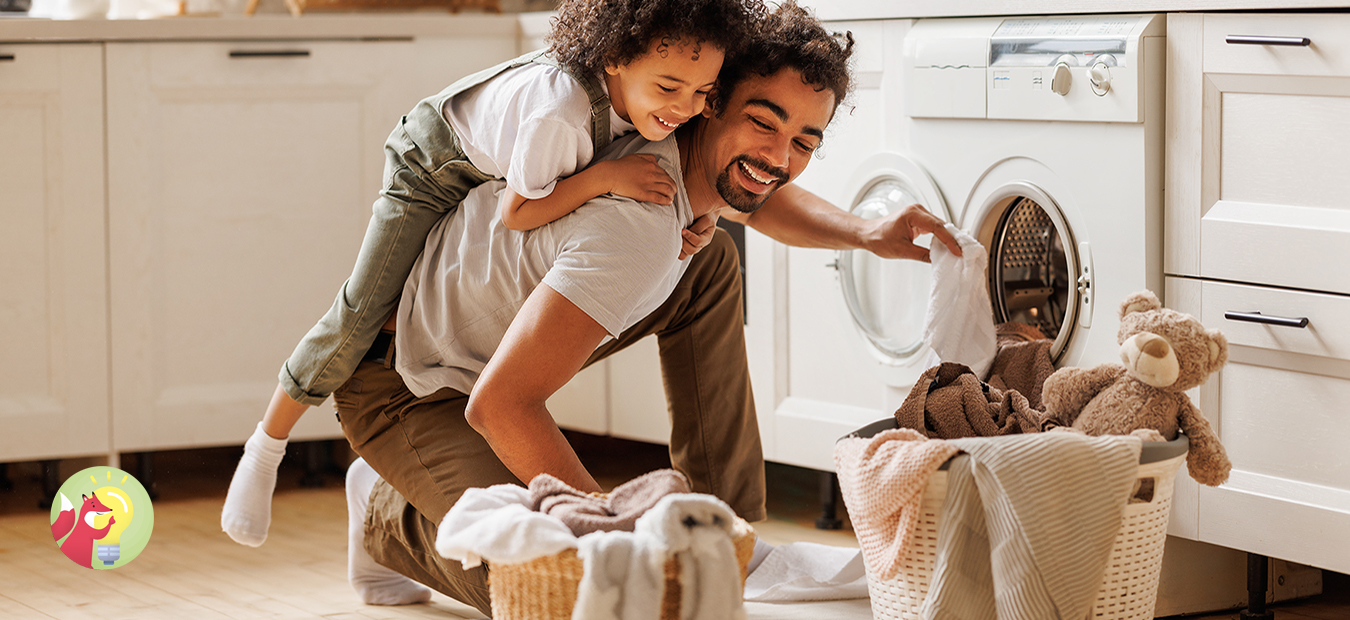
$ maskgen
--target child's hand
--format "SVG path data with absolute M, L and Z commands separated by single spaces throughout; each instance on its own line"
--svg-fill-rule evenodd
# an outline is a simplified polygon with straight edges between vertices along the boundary
M 658 166 L 656 156 L 649 154 L 632 154 L 619 159 L 606 162 L 607 166 L 606 174 L 611 180 L 610 192 L 639 201 L 663 204 L 672 204 L 676 191 L 676 185 L 664 169 Z
M 709 244 L 713 237 L 718 219 L 716 215 L 710 213 L 699 217 L 687 228 L 682 231 L 683 246 L 679 255 L 679 260 L 683 260 L 693 255 Z

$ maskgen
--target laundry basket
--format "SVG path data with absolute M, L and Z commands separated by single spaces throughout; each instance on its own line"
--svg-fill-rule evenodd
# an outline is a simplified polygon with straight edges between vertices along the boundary
M 1103 580 L 1090 617 L 1101 620 L 1152 620 L 1156 602 L 1159 576 L 1176 473 L 1188 450 L 1188 440 L 1182 435 L 1170 442 L 1145 442 L 1141 452 L 1137 488 L 1123 512 L 1121 526 L 1112 548 Z M 896 575 L 888 580 L 877 579 L 869 566 L 867 572 L 873 617 L 877 620 L 918 620 L 920 608 L 928 592 L 937 554 L 938 531 L 947 488 L 947 467 L 945 463 L 929 480 L 923 496 L 918 519 Z M 885 419 L 855 431 L 850 437 L 868 437 L 898 426 L 894 419 Z
M 521 563 L 492 565 L 489 571 L 489 588 L 493 620 L 570 620 L 583 573 L 583 563 L 574 550 L 570 549 L 556 554 Z M 680 567 L 678 558 L 672 557 L 665 564 L 665 583 L 660 616 L 662 620 L 679 620 L 682 585 L 679 579 Z M 747 566 L 753 554 L 756 536 L 748 523 L 738 518 L 733 544 L 743 583 L 747 575 Z

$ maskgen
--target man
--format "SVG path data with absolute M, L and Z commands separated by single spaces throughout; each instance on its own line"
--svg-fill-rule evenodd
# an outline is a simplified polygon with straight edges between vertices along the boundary
M 748 521 L 765 518 L 763 464 L 747 366 L 736 254 L 725 232 L 689 260 L 677 261 L 682 231 L 705 215 L 729 217 L 789 244 L 836 248 L 867 248 L 882 256 L 926 259 L 926 252 L 911 241 L 929 231 L 959 254 L 959 249 L 939 220 L 915 205 L 888 219 L 866 223 L 790 184 L 809 161 L 848 86 L 847 59 L 852 47 L 827 34 L 810 15 L 789 1 L 771 14 L 754 54 L 725 76 L 716 109 L 661 143 L 621 140 L 605 157 L 642 153 L 653 155 L 679 184 L 675 208 L 602 196 L 549 226 L 526 233 L 505 230 L 493 208 L 500 183 L 481 186 L 468 196 L 457 215 L 438 224 L 409 279 L 396 316 L 397 335 L 381 339 L 334 398 L 347 439 L 379 476 L 354 468 L 348 491 L 353 520 L 352 581 L 367 602 L 399 603 L 425 600 L 426 590 L 369 563 L 362 546 L 376 562 L 490 614 L 485 567 L 467 571 L 433 551 L 437 524 L 466 488 L 524 482 L 546 472 L 582 491 L 600 491 L 546 410 L 545 401 L 582 368 L 646 336 L 658 335 L 672 419 L 671 462 L 689 477 L 695 491 L 716 494 Z

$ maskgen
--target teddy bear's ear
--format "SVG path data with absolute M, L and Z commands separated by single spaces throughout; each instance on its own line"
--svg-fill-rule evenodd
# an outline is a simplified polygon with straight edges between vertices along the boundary
M 1209 366 L 1210 372 L 1216 371 L 1226 363 L 1228 356 L 1228 343 L 1225 336 L 1217 330 L 1207 330 L 1206 335 L 1208 339 L 1208 346 L 1210 362 Z
M 1148 290 L 1143 290 L 1127 296 L 1120 306 L 1120 317 L 1122 318 L 1131 313 L 1156 310 L 1162 307 L 1160 302 L 1154 293 Z

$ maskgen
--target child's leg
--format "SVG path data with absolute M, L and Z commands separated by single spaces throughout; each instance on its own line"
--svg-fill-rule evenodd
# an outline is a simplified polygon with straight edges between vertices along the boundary
M 287 436 L 307 406 L 317 406 L 348 379 L 370 346 L 383 323 L 397 306 L 404 283 L 425 244 L 428 233 L 439 219 L 456 208 L 470 189 L 490 179 L 467 162 L 455 136 L 437 110 L 424 102 L 400 122 L 385 144 L 385 186 L 374 205 L 373 214 L 353 271 L 342 287 L 329 311 L 305 336 L 280 371 L 280 385 L 260 431 L 255 434 L 256 443 L 274 446 L 275 458 L 251 458 L 248 448 L 234 476 L 222 515 L 222 528 L 240 543 L 256 546 L 264 541 L 270 521 L 270 501 L 284 440 L 267 440 Z M 279 398 L 300 409 L 273 416 Z

